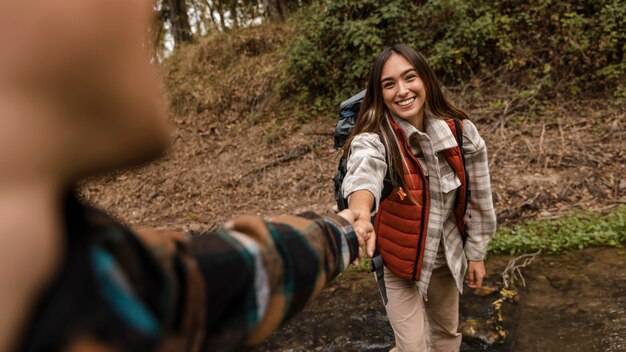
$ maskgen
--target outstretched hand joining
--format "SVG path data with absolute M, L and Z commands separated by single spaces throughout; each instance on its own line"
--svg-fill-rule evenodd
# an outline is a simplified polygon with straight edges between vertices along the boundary
M 369 218 L 366 217 L 370 214 L 363 215 L 360 211 L 345 209 L 337 214 L 349 222 L 353 227 L 359 241 L 359 258 L 363 258 L 364 252 L 368 257 L 372 257 L 374 252 L 376 240 L 376 235 L 372 224 Z

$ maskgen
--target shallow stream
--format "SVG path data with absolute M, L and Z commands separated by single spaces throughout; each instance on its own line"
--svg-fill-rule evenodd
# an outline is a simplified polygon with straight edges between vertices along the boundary
M 506 338 L 493 344 L 485 343 L 486 339 L 475 339 L 464 337 L 461 351 L 514 351 L 621 352 L 626 351 L 626 250 L 622 248 L 593 248 L 555 255 L 539 254 L 529 266 L 521 270 L 527 287 L 519 287 L 517 300 L 505 299 L 501 305 L 502 320 L 501 325 L 506 333 Z M 319 298 L 271 337 L 265 345 L 255 348 L 254 352 L 287 351 L 388 351 L 394 344 L 393 333 L 386 318 L 372 273 L 350 272 L 342 276 L 323 291 Z M 495 290 L 492 294 L 466 292 L 461 299 L 462 321 L 476 321 L 478 327 L 483 329 L 482 336 L 497 336 L 494 324 L 485 323 L 496 316 L 493 302 L 501 297 Z M 500 272 L 504 269 L 511 258 L 506 256 L 491 256 L 487 262 L 488 276 L 485 286 L 495 288 L 501 287 Z

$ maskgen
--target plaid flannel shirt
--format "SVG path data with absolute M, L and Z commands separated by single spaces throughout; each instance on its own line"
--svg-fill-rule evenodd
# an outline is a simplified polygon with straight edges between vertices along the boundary
M 417 285 L 425 298 L 432 271 L 443 264 L 448 265 L 455 279 L 458 290 L 462 292 L 464 275 L 467 269 L 467 260 L 481 260 L 485 257 L 487 246 L 496 229 L 496 219 L 492 199 L 486 146 L 473 123 L 468 120 L 463 120 L 463 152 L 470 177 L 470 187 L 472 194 L 465 218 L 467 226 L 468 238 L 464 248 L 453 211 L 456 192 L 460 185 L 459 179 L 439 152 L 459 145 L 445 121 L 426 114 L 425 121 L 425 132 L 421 132 L 403 119 L 394 117 L 394 120 L 404 131 L 412 151 L 420 163 L 429 180 L 430 205 L 424 261 Z M 360 190 L 369 190 L 375 197 L 375 208 L 372 215 L 377 211 L 383 186 L 383 182 L 387 169 L 385 148 L 377 134 L 371 133 L 363 133 L 354 138 L 350 148 L 350 153 L 347 163 L 347 173 L 342 186 L 343 196 L 348 198 L 351 193 Z
M 162 233 L 151 231 L 133 232 L 103 212 L 81 204 L 73 197 L 69 197 L 66 207 L 67 238 L 64 262 L 56 280 L 46 289 L 30 317 L 22 336 L 19 351 L 65 350 L 210 351 L 231 351 L 259 343 L 318 294 L 328 281 L 337 276 L 358 256 L 358 242 L 351 226 L 341 217 L 334 215 L 322 217 L 312 213 L 277 217 L 268 221 L 256 216 L 244 216 L 216 231 L 185 236 L 179 233 Z

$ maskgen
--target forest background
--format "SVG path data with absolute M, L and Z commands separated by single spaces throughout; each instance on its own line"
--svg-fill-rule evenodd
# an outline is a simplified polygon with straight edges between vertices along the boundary
M 372 60 L 386 45 L 403 42 L 413 46 L 426 57 L 454 101 L 469 113 L 488 145 L 495 206 L 500 227 L 489 251 L 515 253 L 539 250 L 550 251 L 604 244 L 618 246 L 626 241 L 626 30 L 626 3 L 620 0 L 526 1 L 494 0 L 351 1 L 291 0 L 160 0 L 155 7 L 156 21 L 151 30 L 155 62 L 162 66 L 166 97 L 171 110 L 173 145 L 165 157 L 149 165 L 92 179 L 80 186 L 83 196 L 133 225 L 167 229 L 200 230 L 213 229 L 234 216 L 246 213 L 272 215 L 312 210 L 322 213 L 333 212 L 332 180 L 339 154 L 332 149 L 332 133 L 338 117 L 338 103 L 363 89 Z

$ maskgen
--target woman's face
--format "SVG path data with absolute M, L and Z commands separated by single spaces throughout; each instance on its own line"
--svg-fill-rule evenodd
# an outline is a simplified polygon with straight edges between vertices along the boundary
M 423 120 L 426 95 L 424 83 L 418 75 L 416 70 L 406 58 L 396 53 L 392 54 L 383 66 L 381 76 L 381 86 L 383 99 L 385 104 L 391 113 L 407 121 L 415 126 L 421 125 L 421 120 Z

